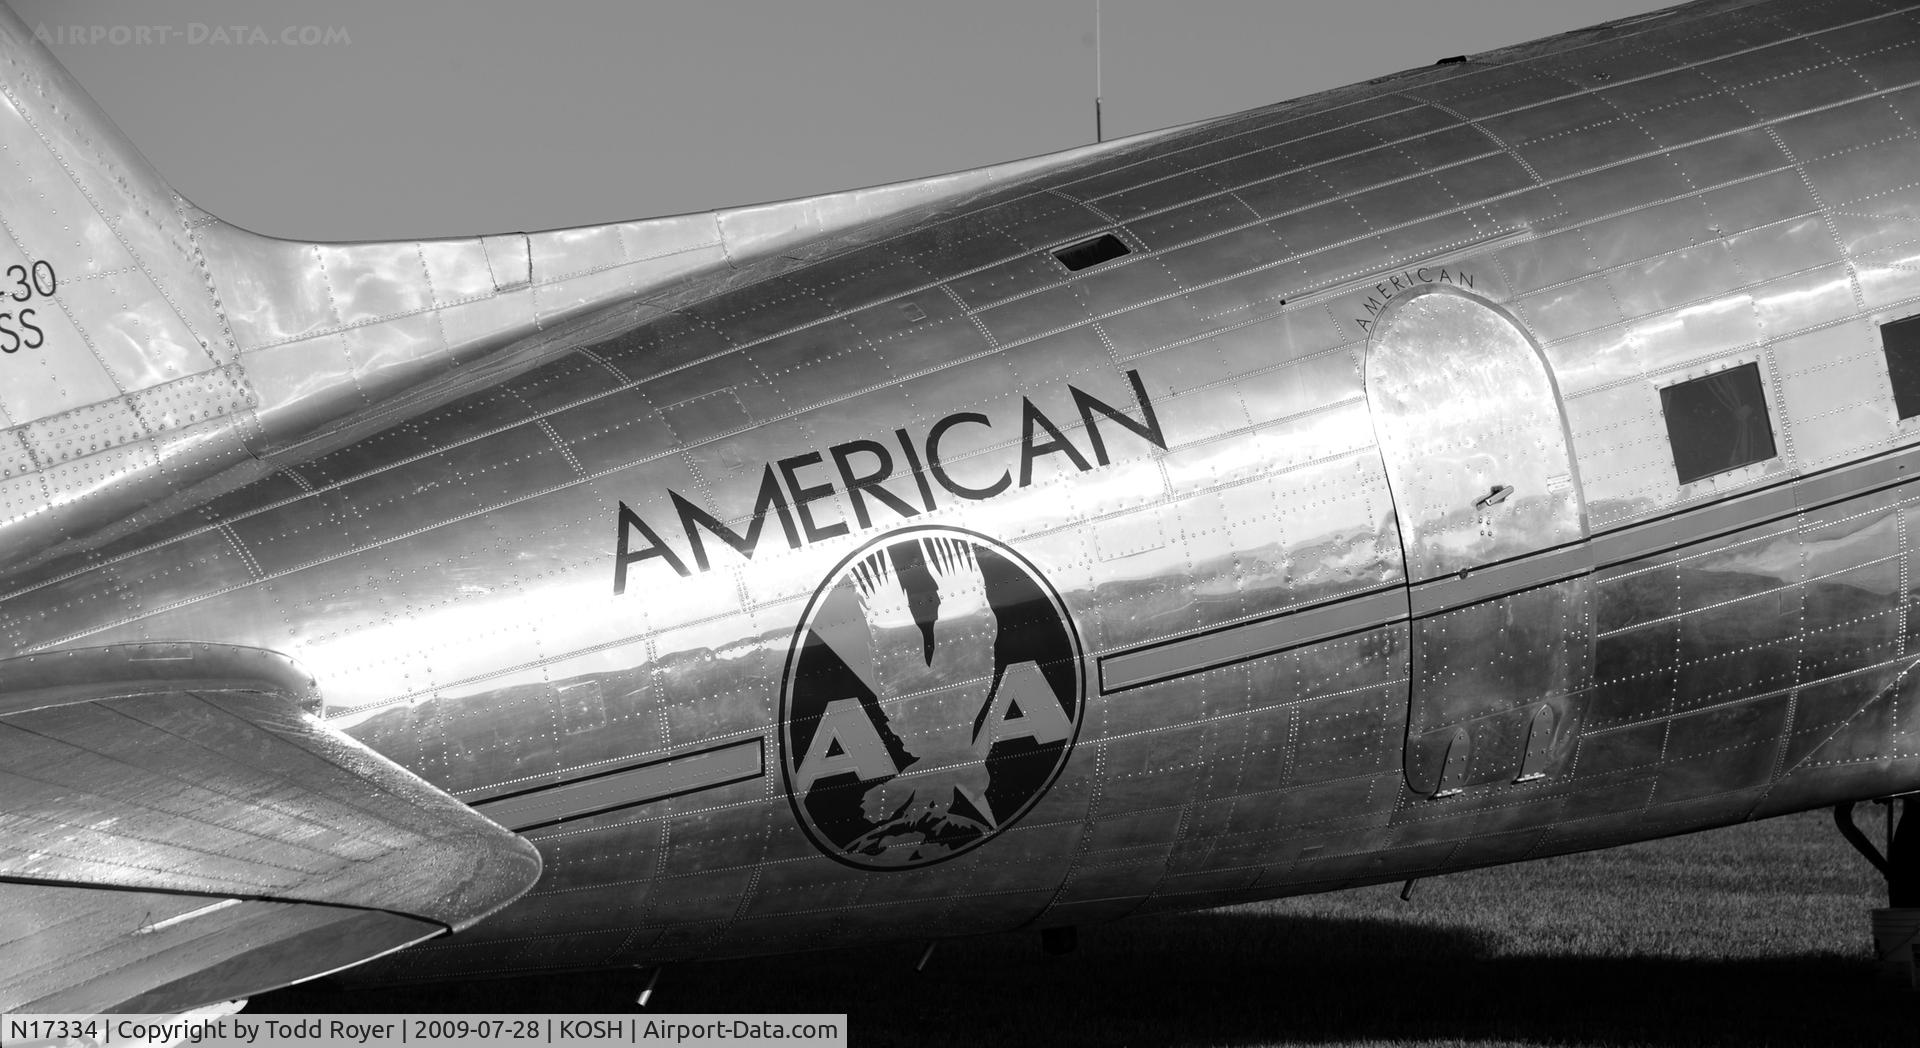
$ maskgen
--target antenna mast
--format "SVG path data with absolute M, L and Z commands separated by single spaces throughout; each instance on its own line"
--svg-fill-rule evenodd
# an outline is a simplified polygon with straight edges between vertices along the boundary
M 1095 106 L 1096 142 L 1104 142 L 1102 119 L 1102 35 L 1101 0 L 1095 0 L 1095 49 L 1096 53 L 1095 72 Z

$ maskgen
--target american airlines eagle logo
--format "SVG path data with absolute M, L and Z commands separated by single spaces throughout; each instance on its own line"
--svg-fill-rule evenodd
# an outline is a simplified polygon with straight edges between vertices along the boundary
M 916 527 L 884 535 L 841 562 L 817 591 L 795 635 L 783 682 L 781 743 L 785 781 L 794 810 L 811 838 L 828 856 L 861 869 L 904 869 L 948 859 L 985 842 L 1024 816 L 1057 777 L 1078 734 L 1084 686 L 1079 640 L 1057 594 L 1023 557 L 991 539 L 950 527 Z

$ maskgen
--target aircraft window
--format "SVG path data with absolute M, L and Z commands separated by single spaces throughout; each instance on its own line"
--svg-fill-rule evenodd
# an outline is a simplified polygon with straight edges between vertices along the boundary
M 1055 258 L 1070 271 L 1079 271 L 1130 253 L 1128 246 L 1115 235 L 1109 233 L 1054 251 Z
M 1880 330 L 1898 417 L 1902 419 L 1920 416 L 1920 317 L 1909 317 L 1883 324 Z
M 1750 363 L 1660 389 L 1663 411 L 1680 483 L 1684 484 L 1774 457 L 1776 452 L 1757 364 Z

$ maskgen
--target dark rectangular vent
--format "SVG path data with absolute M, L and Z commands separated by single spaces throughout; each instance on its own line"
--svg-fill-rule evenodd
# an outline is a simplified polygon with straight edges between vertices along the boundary
M 1660 389 L 1661 402 L 1679 481 L 1684 484 L 1775 457 L 1776 449 L 1757 364 L 1750 363 Z
M 1880 331 L 1898 417 L 1902 419 L 1920 416 L 1920 315 L 1893 321 L 1881 326 Z
M 1055 258 L 1070 271 L 1080 271 L 1130 253 L 1128 246 L 1115 235 L 1109 233 L 1054 251 Z

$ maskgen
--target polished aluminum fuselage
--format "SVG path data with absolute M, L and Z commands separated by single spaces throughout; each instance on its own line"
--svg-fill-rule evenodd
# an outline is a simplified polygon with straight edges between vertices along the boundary
M 387 407 L 159 520 L 12 570 L 0 606 L 0 655 L 163 639 L 251 646 L 288 654 L 315 677 L 329 721 L 537 843 L 546 873 L 529 896 L 477 928 L 379 964 L 393 978 L 659 961 L 1063 924 L 1315 891 L 1598 847 L 1920 787 L 1920 625 L 1911 620 L 1917 423 L 1898 419 L 1876 325 L 1920 310 L 1920 20 L 1876 5 L 1727 4 L 1567 36 L 1196 126 L 862 226 L 840 243 L 657 308 L 601 311 L 547 330 L 493 383 Z M 930 525 L 974 536 L 1052 587 L 1078 646 L 1077 719 L 1056 776 L 990 838 L 939 861 L 877 870 L 828 855 L 800 813 L 783 713 L 808 610 L 852 553 L 897 530 Z M 1761 368 L 1776 456 L 1681 485 L 1661 413 L 1661 387 L 1751 361 Z M 1111 231 L 1131 252 L 1073 272 L 1052 251 Z

